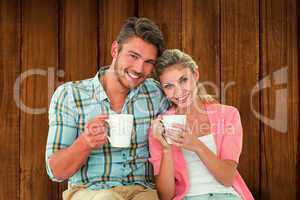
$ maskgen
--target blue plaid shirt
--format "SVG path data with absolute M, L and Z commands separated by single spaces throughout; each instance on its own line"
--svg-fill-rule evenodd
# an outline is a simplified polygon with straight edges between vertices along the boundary
M 169 107 L 169 103 L 164 97 L 158 83 L 152 79 L 148 79 L 136 88 L 130 91 L 126 99 L 123 107 L 121 113 L 134 114 L 134 125 L 130 148 L 113 148 L 109 143 L 104 145 L 100 148 L 92 151 L 84 165 L 72 176 L 68 180 L 69 186 L 79 185 L 86 185 L 88 188 L 97 190 L 110 188 L 116 186 L 135 184 L 142 184 L 149 187 L 153 187 L 153 170 L 151 165 L 148 160 L 149 156 L 147 133 L 151 120 L 161 113 L 166 111 Z M 66 148 L 72 144 L 84 130 L 86 122 L 103 112 L 111 114 L 115 113 L 110 106 L 110 102 L 99 80 L 109 67 L 102 67 L 94 78 L 75 82 L 68 82 L 58 87 L 52 98 L 49 110 L 49 130 L 46 151 L 46 159 L 47 173 L 52 180 L 57 181 L 49 168 L 48 159 L 55 151 Z

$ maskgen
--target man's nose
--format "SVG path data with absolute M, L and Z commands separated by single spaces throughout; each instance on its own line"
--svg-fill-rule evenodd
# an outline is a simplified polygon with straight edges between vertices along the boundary
M 144 65 L 144 61 L 142 59 L 138 59 L 138 60 L 135 65 L 135 71 L 138 73 L 142 73 L 143 71 Z

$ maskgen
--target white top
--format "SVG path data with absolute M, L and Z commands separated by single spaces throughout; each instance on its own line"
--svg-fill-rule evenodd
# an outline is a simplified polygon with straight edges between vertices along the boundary
M 192 196 L 205 194 L 212 193 L 231 193 L 236 195 L 239 196 L 237 192 L 232 188 L 234 187 L 226 187 L 222 184 L 217 181 L 204 164 L 195 152 L 190 151 L 185 149 L 182 150 L 182 151 L 186 161 L 187 165 L 188 175 L 190 183 L 190 187 L 188 192 L 186 196 Z M 215 154 L 217 153 L 216 145 L 212 134 L 210 134 L 197 138 L 201 141 Z

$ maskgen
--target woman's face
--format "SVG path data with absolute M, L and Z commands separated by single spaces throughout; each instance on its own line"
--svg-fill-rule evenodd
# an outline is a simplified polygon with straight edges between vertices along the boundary
M 170 66 L 163 70 L 163 71 L 160 77 L 160 82 L 163 90 L 166 96 L 170 101 L 176 105 L 181 108 L 184 108 L 190 105 L 197 94 L 197 82 L 199 78 L 199 73 L 197 70 L 194 72 L 189 68 L 185 66 L 182 64 L 176 64 Z

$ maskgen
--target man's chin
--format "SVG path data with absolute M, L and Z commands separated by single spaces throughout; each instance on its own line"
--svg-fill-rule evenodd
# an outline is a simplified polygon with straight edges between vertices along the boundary
M 139 86 L 142 82 L 134 83 L 126 79 L 125 81 L 122 81 L 122 85 L 127 88 L 131 90 L 132 89 L 134 89 Z
M 126 79 L 127 84 L 129 88 L 133 89 L 137 87 L 142 84 L 145 80 L 142 80 L 134 81 Z

